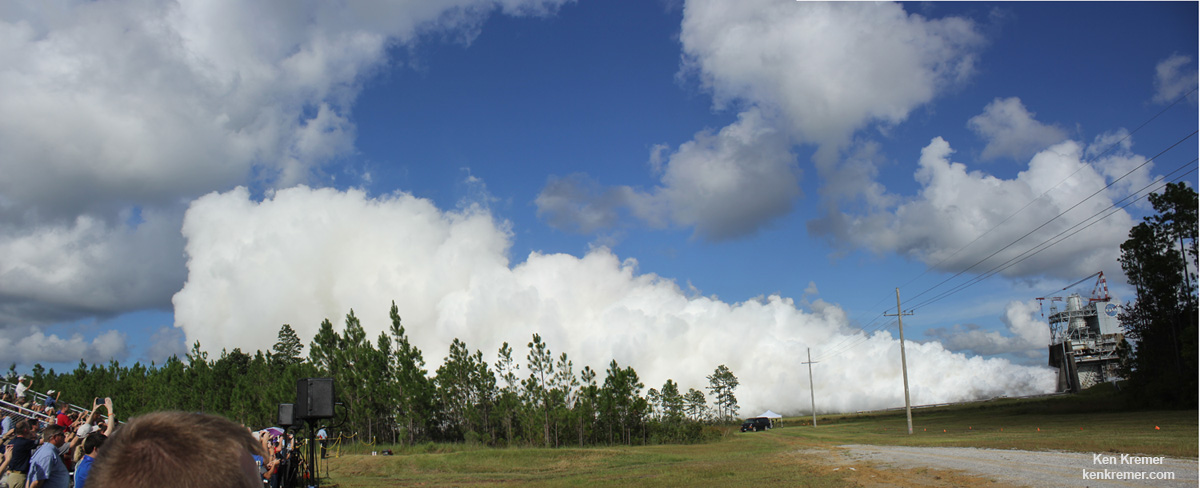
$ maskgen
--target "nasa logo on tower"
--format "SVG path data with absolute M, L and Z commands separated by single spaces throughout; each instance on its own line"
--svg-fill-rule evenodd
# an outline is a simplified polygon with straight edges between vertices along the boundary
M 1110 303 L 1105 306 L 1105 313 L 1112 317 L 1117 317 L 1119 307 L 1116 304 Z

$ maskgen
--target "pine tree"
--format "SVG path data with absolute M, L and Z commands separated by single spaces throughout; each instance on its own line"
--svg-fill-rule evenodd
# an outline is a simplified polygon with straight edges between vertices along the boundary
M 707 407 L 704 393 L 691 387 L 686 395 L 683 396 L 686 403 L 686 407 L 689 417 L 696 421 L 703 421 Z
M 530 351 L 527 357 L 530 374 L 525 383 L 525 389 L 533 404 L 540 404 L 543 415 L 542 421 L 546 448 L 551 446 L 550 434 L 551 382 L 554 372 L 553 355 L 539 335 L 535 333 L 532 340 L 528 345 Z
M 512 356 L 512 349 L 506 341 L 498 350 L 495 370 L 504 384 L 499 390 L 497 402 L 497 411 L 505 430 L 505 439 L 508 444 L 513 443 L 513 424 L 516 411 L 520 404 L 519 382 L 516 373 L 520 367 L 514 360 Z
M 722 364 L 715 370 L 713 375 L 707 376 L 710 386 L 706 388 L 711 390 L 714 395 L 719 419 L 726 422 L 732 421 L 736 417 L 738 409 L 737 401 L 734 391 L 739 384 L 739 381 L 729 368 Z
M 596 372 L 586 365 L 580 373 L 581 385 L 576 415 L 580 448 L 587 442 L 592 442 L 591 436 L 585 430 L 585 426 L 594 426 L 596 419 L 596 412 L 599 402 L 600 390 L 596 382 Z
M 302 353 L 304 347 L 299 337 L 289 324 L 283 324 L 278 334 L 278 340 L 271 349 L 276 359 L 287 364 L 294 364 L 303 360 Z
M 433 384 L 426 375 L 425 362 L 420 349 L 412 345 L 401 322 L 397 307 L 393 300 L 390 312 L 391 324 L 389 332 L 394 345 L 391 365 L 391 375 L 395 382 L 397 404 L 399 411 L 397 415 L 406 433 L 406 441 L 410 444 L 414 443 L 419 434 L 423 434 L 433 413 L 433 401 L 435 393 Z
M 668 379 L 660 391 L 660 399 L 664 418 L 670 422 L 678 423 L 683 420 L 684 402 L 683 396 L 680 394 L 678 386 L 673 380 Z

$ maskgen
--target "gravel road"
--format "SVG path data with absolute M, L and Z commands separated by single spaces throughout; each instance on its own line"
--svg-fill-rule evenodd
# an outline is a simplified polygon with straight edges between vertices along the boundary
M 1091 454 L 1070 452 L 1005 450 L 970 448 L 943 448 L 863 445 L 841 445 L 841 454 L 851 462 L 908 469 L 927 468 L 956 470 L 1018 486 L 1043 487 L 1197 487 L 1200 464 L 1195 460 L 1157 457 L 1127 456 L 1109 453 Z

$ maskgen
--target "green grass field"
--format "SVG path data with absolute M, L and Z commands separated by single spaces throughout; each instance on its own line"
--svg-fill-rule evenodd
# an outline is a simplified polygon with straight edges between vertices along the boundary
M 1198 426 L 1196 410 L 1122 411 L 1114 395 L 1098 390 L 1071 396 L 1020 400 L 1002 400 L 913 411 L 914 434 L 908 436 L 904 412 L 818 416 L 818 427 L 807 426 L 808 418 L 785 419 L 783 426 L 763 433 L 740 433 L 734 428 L 727 429 L 722 440 L 706 444 L 571 449 L 493 448 L 432 444 L 407 448 L 388 446 L 347 446 L 338 457 L 328 460 L 328 481 L 340 487 L 427 486 L 759 486 L 854 486 L 856 482 L 850 470 L 835 470 L 821 457 L 835 446 L 849 444 L 980 447 L 1006 449 L 1128 453 L 1197 459 Z M 396 456 L 370 456 L 370 450 L 392 449 Z M 948 484 L 973 484 L 972 478 L 961 478 Z

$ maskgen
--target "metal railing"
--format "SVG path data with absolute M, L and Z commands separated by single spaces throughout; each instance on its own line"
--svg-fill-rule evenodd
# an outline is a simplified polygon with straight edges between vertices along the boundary
M 28 388 L 25 392 L 26 397 L 32 397 L 35 401 L 35 405 L 44 405 L 46 400 L 51 396 Z M 82 415 L 91 412 L 90 409 L 67 402 L 68 412 L 74 412 Z M 4 380 L 0 380 L 0 387 L 5 391 L 15 391 L 16 385 Z M 0 401 L 0 404 L 17 408 L 24 411 L 32 412 L 32 410 L 25 409 L 17 405 L 6 402 Z M 28 417 L 28 415 L 21 414 L 14 410 L 10 410 L 7 408 L 0 408 L 9 413 L 15 413 Z M 106 413 L 100 417 L 108 422 L 108 414 Z M 50 417 L 41 412 L 33 412 L 40 415 Z
M 15 404 L 0 400 L 0 412 L 26 418 L 37 420 L 43 422 L 53 422 L 53 419 L 48 415 L 44 413 L 25 408 Z

